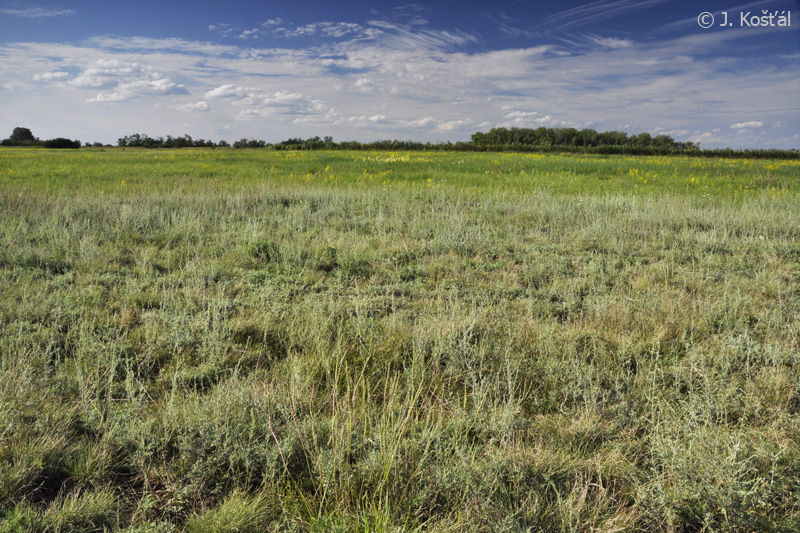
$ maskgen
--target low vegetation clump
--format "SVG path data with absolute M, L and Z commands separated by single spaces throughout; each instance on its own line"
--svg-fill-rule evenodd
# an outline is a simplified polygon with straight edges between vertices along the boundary
M 797 162 L 538 155 L 353 152 L 255 152 L 224 150 L 64 152 L 15 148 L 0 152 L 0 531 L 523 531 L 797 531 L 800 525 L 800 215 Z
M 53 149 L 77 149 L 81 147 L 80 141 L 67 139 L 62 137 L 43 141 L 34 136 L 30 129 L 21 127 L 16 127 L 13 131 L 10 137 L 0 141 L 0 146 L 14 146 L 41 147 Z

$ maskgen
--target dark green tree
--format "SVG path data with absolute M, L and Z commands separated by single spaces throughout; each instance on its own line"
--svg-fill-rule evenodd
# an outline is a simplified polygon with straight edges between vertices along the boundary
M 9 138 L 13 144 L 17 145 L 30 144 L 36 142 L 37 140 L 32 133 L 30 129 L 22 127 L 16 127 Z
M 76 149 L 80 148 L 81 144 L 79 140 L 72 140 L 62 137 L 53 139 L 47 140 L 42 143 L 44 147 L 48 148 L 67 149 Z

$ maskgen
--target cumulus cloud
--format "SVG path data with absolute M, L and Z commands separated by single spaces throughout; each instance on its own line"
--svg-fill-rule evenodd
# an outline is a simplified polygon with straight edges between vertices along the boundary
M 707 131 L 702 133 L 698 132 L 691 136 L 688 140 L 696 144 L 709 143 L 719 142 L 722 138 L 717 135 L 717 132 Z
M 37 74 L 33 76 L 33 79 L 37 81 L 54 81 L 63 80 L 69 78 L 70 76 L 69 72 L 57 71 L 49 72 Z
M 259 90 L 257 88 L 240 87 L 233 84 L 225 84 L 207 92 L 206 91 L 205 98 L 237 98 L 248 94 L 253 91 Z
M 550 125 L 557 125 L 559 121 L 555 121 L 552 116 L 533 111 L 513 111 L 504 115 L 504 118 L 509 119 L 502 124 L 506 127 L 524 127 Z
M 362 115 L 349 117 L 341 121 L 343 123 L 348 123 L 352 125 L 385 124 L 390 124 L 394 122 L 388 116 L 381 114 L 377 114 L 370 116 Z
M 429 128 L 435 126 L 436 120 L 432 117 L 425 117 L 419 119 L 406 122 L 406 125 L 409 126 L 423 128 Z
M 465 128 L 474 128 L 477 124 L 472 120 L 468 119 L 450 120 L 444 120 L 429 116 L 417 119 L 396 121 L 397 125 L 406 128 L 433 130 L 445 132 L 451 132 L 458 131 Z
M 296 92 L 283 90 L 271 91 L 255 87 L 241 86 L 234 84 L 224 84 L 205 92 L 205 98 L 218 100 L 227 105 L 244 108 L 234 114 L 233 118 L 237 121 L 250 121 L 272 117 L 276 117 L 282 120 L 290 120 L 296 124 L 311 123 L 331 123 L 339 118 L 340 113 L 321 99 L 311 97 L 300 92 Z
M 140 96 L 151 95 L 187 94 L 188 92 L 183 85 L 173 83 L 167 79 L 157 79 L 155 80 L 140 80 L 119 84 L 114 90 L 99 93 L 94 97 L 87 100 L 89 102 L 121 102 L 130 100 Z
M 261 37 L 263 34 L 262 30 L 256 28 L 256 29 L 247 30 L 243 30 L 237 37 L 240 39 L 253 39 Z
M 730 129 L 751 129 L 762 128 L 765 124 L 761 121 L 751 121 L 747 122 L 737 123 L 730 126 Z
M 97 60 L 93 66 L 85 69 L 70 82 L 72 86 L 85 88 L 89 87 L 93 88 L 110 87 L 118 84 L 125 79 L 144 77 L 149 76 L 148 69 L 137 63 L 127 63 L 114 60 Z
M 105 89 L 86 102 L 121 102 L 131 100 L 141 96 L 154 96 L 178 94 L 185 94 L 189 93 L 184 85 L 175 83 L 168 77 L 151 67 L 135 62 L 125 62 L 114 59 L 102 59 L 94 62 L 91 67 L 83 69 L 78 75 L 67 83 L 72 87 L 84 89 Z
M 676 139 L 680 140 L 684 138 L 691 133 L 688 130 L 684 129 L 665 130 L 662 128 L 656 128 L 650 132 L 654 135 L 667 135 Z M 716 130 L 719 131 L 719 129 Z
M 447 121 L 441 122 L 437 125 L 437 129 L 444 131 L 456 131 L 461 129 L 466 126 L 470 126 L 475 123 L 470 120 L 456 120 L 452 121 Z
M 205 97 L 210 99 L 217 98 L 230 100 L 235 105 L 248 106 L 262 106 L 266 107 L 283 106 L 290 106 L 306 100 L 306 98 L 302 93 L 285 91 L 265 92 L 258 88 L 238 86 L 234 84 L 225 84 L 206 92 Z

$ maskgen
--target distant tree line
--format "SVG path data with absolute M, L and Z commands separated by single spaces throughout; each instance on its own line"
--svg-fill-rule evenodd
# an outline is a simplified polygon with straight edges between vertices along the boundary
M 39 146 L 47 148 L 64 148 L 73 149 L 80 148 L 81 144 L 79 140 L 72 140 L 61 137 L 42 141 L 33 135 L 30 129 L 22 127 L 16 127 L 9 138 L 0 141 L 0 145 L 5 146 Z
M 163 148 L 189 148 L 194 147 L 199 148 L 228 147 L 230 146 L 224 139 L 217 143 L 209 140 L 199 139 L 193 139 L 189 134 L 178 137 L 173 137 L 169 135 L 165 138 L 161 137 L 154 138 L 144 134 L 135 134 L 117 139 L 117 146 L 122 147 Z
M 592 129 L 558 128 L 551 128 L 541 127 L 536 129 L 522 128 L 495 128 L 486 133 L 479 132 L 472 135 L 471 141 L 475 146 L 490 149 L 524 149 L 533 147 L 544 148 L 555 146 L 560 147 L 598 148 L 603 147 L 627 147 L 639 149 L 644 148 L 660 151 L 689 151 L 696 150 L 700 147 L 691 142 L 678 142 L 667 135 L 658 135 L 654 137 L 647 133 L 629 136 L 624 132 L 616 131 L 598 132 Z
M 539 127 L 535 129 L 525 128 L 494 128 L 487 132 L 475 132 L 469 141 L 461 142 L 425 143 L 407 140 L 382 140 L 365 143 L 354 141 L 334 142 L 331 137 L 292 138 L 273 144 L 262 140 L 242 138 L 231 145 L 223 139 L 217 142 L 201 139 L 193 139 L 190 135 L 159 137 L 151 137 L 146 134 L 127 135 L 118 139 L 116 146 L 138 148 L 216 148 L 288 150 L 378 150 L 401 151 L 449 151 L 569 153 L 640 155 L 683 155 L 707 157 L 771 158 L 780 159 L 800 159 L 800 152 L 796 149 L 700 149 L 699 143 L 676 141 L 668 135 L 652 135 L 648 133 L 631 135 L 618 131 L 598 132 L 592 129 L 558 128 Z M 15 128 L 11 136 L 0 142 L 2 146 L 42 146 L 50 148 L 80 148 L 80 142 L 62 138 L 41 141 L 35 137 L 28 128 Z M 85 146 L 103 146 L 100 142 Z
M 306 140 L 295 138 L 273 144 L 262 141 L 243 139 L 234 143 L 233 148 L 266 148 L 276 150 L 336 150 L 451 151 L 569 153 L 640 155 L 682 155 L 708 157 L 770 158 L 781 159 L 800 159 L 800 152 L 796 149 L 787 150 L 777 149 L 700 149 L 699 143 L 676 141 L 668 135 L 653 135 L 646 133 L 631 135 L 620 131 L 600 132 L 591 129 L 559 128 L 540 127 L 536 129 L 520 128 L 494 128 L 487 133 L 477 132 L 466 142 L 443 142 L 437 143 L 395 140 L 383 140 L 366 143 L 354 141 L 336 142 L 330 137 L 313 137 Z
M 559 128 L 540 127 L 536 129 L 522 128 L 495 128 L 486 133 L 480 132 L 473 134 L 469 143 L 471 150 L 482 151 L 549 152 L 638 155 L 681 155 L 705 157 L 754 158 L 777 159 L 800 159 L 800 152 L 796 149 L 733 149 L 729 148 L 701 149 L 699 143 L 675 141 L 671 136 L 663 135 L 652 136 L 647 132 L 630 136 L 626 133 L 618 131 L 600 132 L 591 129 Z

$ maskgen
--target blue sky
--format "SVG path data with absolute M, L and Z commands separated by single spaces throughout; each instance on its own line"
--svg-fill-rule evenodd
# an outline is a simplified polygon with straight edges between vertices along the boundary
M 528 0 L 507 1 L 447 0 L 414 3 L 390 1 L 196 1 L 190 2 L 93 0 L 53 2 L 0 0 L 0 139 L 19 126 L 30 127 L 39 138 L 64 137 L 111 143 L 134 132 L 157 136 L 186 134 L 211 140 L 253 138 L 275 142 L 293 137 L 331 136 L 336 140 L 410 139 L 431 142 L 467 140 L 472 133 L 496 127 L 570 127 L 670 135 L 677 140 L 699 142 L 702 147 L 800 148 L 800 1 L 634 0 L 536 2 Z M 772 14 L 772 26 L 752 19 Z M 703 29 L 697 19 L 703 11 L 712 15 L 701 20 L 711 27 Z

